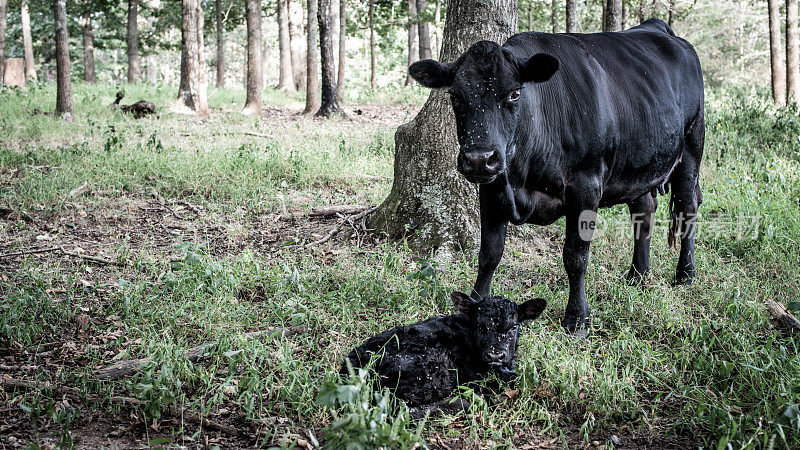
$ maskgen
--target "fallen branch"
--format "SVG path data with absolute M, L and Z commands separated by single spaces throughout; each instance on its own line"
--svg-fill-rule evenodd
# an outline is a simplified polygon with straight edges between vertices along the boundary
M 259 137 L 268 138 L 273 138 L 273 136 L 271 135 L 266 134 L 262 133 L 247 131 L 243 132 L 244 135 Z
M 137 359 L 121 360 L 107 367 L 98 370 L 94 372 L 95 377 L 101 380 L 117 380 L 134 374 L 153 361 L 151 357 Z M 290 328 L 271 330 L 263 330 L 247 333 L 241 336 L 249 339 L 262 336 L 275 337 L 284 337 L 293 335 L 302 331 L 303 327 L 290 327 Z M 212 343 L 205 343 L 191 348 L 187 350 L 185 356 L 191 362 L 195 362 L 209 350 L 218 344 L 214 342 Z
M 96 403 L 110 402 L 114 404 L 128 405 L 141 408 L 145 407 L 147 403 L 141 400 L 134 398 L 122 396 L 112 396 L 104 397 L 82 392 L 75 388 L 67 386 L 53 386 L 47 383 L 41 384 L 30 381 L 11 378 L 2 378 L 2 383 L 0 384 L 4 390 L 11 388 L 33 390 L 41 390 L 50 389 L 55 393 L 63 395 L 68 395 L 79 399 L 84 398 L 89 401 Z M 164 412 L 171 416 L 182 418 L 207 428 L 226 433 L 235 436 L 240 434 L 236 428 L 220 423 L 212 421 L 195 413 L 190 410 L 181 408 L 167 407 Z
M 765 303 L 766 310 L 774 319 L 784 326 L 795 331 L 800 331 L 800 321 L 783 305 L 773 300 L 767 300 Z
M 304 247 L 308 247 L 322 244 L 328 241 L 341 231 L 345 223 L 351 223 L 355 221 L 359 220 L 376 211 L 377 210 L 377 206 L 365 210 L 358 214 L 351 216 L 345 218 L 345 220 L 339 223 L 333 228 L 329 232 L 327 235 L 320 239 L 303 245 Z
M 333 205 L 331 206 L 326 206 L 316 207 L 307 212 L 303 211 L 297 211 L 289 212 L 280 216 L 278 220 L 295 220 L 302 217 L 314 217 L 318 218 L 333 217 L 338 215 L 357 214 L 369 209 L 367 206 L 355 205 Z
M 5 254 L 0 254 L 0 259 L 9 257 L 52 252 L 59 252 L 67 256 L 73 257 L 104 265 L 111 265 L 124 266 L 125 262 L 109 260 L 101 257 L 80 254 L 66 250 L 62 245 L 58 247 L 50 247 L 24 250 Z

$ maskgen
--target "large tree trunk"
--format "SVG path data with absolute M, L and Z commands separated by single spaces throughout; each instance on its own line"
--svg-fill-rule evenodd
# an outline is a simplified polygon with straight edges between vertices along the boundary
M 306 104 L 303 113 L 308 114 L 319 110 L 320 104 L 320 98 L 319 63 L 320 57 L 319 48 L 317 10 L 317 0 L 307 0 L 307 22 L 308 26 L 307 37 L 307 65 Z
M 84 14 L 82 25 L 83 53 L 84 71 L 84 81 L 88 83 L 95 83 L 96 79 L 94 53 L 93 40 L 93 32 L 90 12 L 87 10 Z
M 201 82 L 201 71 L 200 42 L 198 38 L 202 30 L 197 29 L 202 19 L 198 17 L 199 5 L 199 0 L 183 0 L 181 32 L 182 37 L 181 46 L 181 76 L 178 99 L 175 106 L 177 112 L 208 115 L 208 107 L 206 94 Z
M 215 3 L 216 25 L 216 86 L 219 88 L 223 88 L 225 84 L 225 63 L 224 40 L 224 24 L 222 10 L 222 0 L 216 0 Z
M 66 0 L 54 0 L 54 19 L 56 54 L 56 77 L 57 85 L 56 108 L 56 114 L 63 117 L 68 120 L 72 120 L 73 110 L 73 102 L 71 88 L 69 46 L 66 22 Z
M 376 53 L 375 32 L 374 3 L 377 0 L 369 0 L 369 6 L 368 10 L 369 18 L 369 27 L 370 31 L 369 35 L 370 69 L 370 86 L 372 91 L 375 91 L 377 87 Z
M 446 89 L 432 90 L 426 103 L 412 122 L 400 126 L 395 134 L 396 150 L 394 168 L 394 180 L 391 192 L 370 220 L 370 227 L 387 233 L 391 238 L 401 238 L 408 235 L 410 245 L 419 249 L 442 249 L 446 252 L 458 248 L 473 247 L 479 231 L 478 220 L 477 189 L 456 172 L 455 163 L 459 147 L 456 138 L 454 117 Z M 472 44 L 480 40 L 492 40 L 501 43 L 517 30 L 517 0 L 449 0 L 444 31 L 441 61 L 452 62 Z
M 425 17 L 425 11 L 427 8 L 428 4 L 427 0 L 417 0 L 417 6 L 418 27 L 419 37 L 419 59 L 428 59 L 432 58 L 429 24 Z
M 127 79 L 128 83 L 133 83 L 139 79 L 140 69 L 138 46 L 138 0 L 128 0 L 127 35 L 127 50 L 128 64 Z
M 798 99 L 798 83 L 800 83 L 800 56 L 798 53 L 800 50 L 798 36 L 798 0 L 787 0 L 786 5 L 786 66 L 787 74 L 786 78 L 787 84 L 787 103 L 796 102 Z
M 419 46 L 418 39 L 419 33 L 418 26 L 419 18 L 416 0 L 408 0 L 408 20 L 407 24 L 408 38 L 408 66 L 419 60 Z M 414 83 L 414 81 L 408 72 L 405 83 L 407 85 Z
M 259 115 L 261 111 L 261 83 L 262 79 L 261 72 L 261 47 L 262 43 L 261 34 L 261 15 L 260 0 L 245 0 L 247 36 L 247 69 L 246 92 L 246 102 L 243 111 L 244 114 L 252 114 Z
M 307 59 L 306 54 L 306 45 L 307 39 L 304 34 L 303 29 L 304 15 L 305 13 L 299 0 L 295 1 L 287 0 L 289 12 L 290 35 L 292 58 L 293 75 L 295 83 L 296 90 L 306 89 L 306 71 L 307 73 L 306 63 Z
M 7 9 L 7 0 L 0 0 L 0 86 L 2 86 L 4 82 L 5 56 L 5 46 Z
M 277 0 L 277 7 L 279 52 L 279 80 L 277 88 L 284 91 L 294 91 L 295 87 L 292 69 L 291 46 L 289 24 L 289 13 L 287 0 Z
M 768 7 L 770 42 L 771 80 L 772 94 L 775 104 L 781 106 L 785 104 L 786 98 L 786 68 L 782 54 L 781 35 L 781 20 L 779 0 L 767 0 Z
M 344 102 L 345 98 L 344 89 L 345 89 L 346 61 L 346 0 L 340 0 L 339 9 L 339 14 L 340 18 L 339 23 L 339 55 L 337 81 L 337 94 L 339 102 Z
M 566 0 L 566 33 L 573 33 L 577 32 L 577 0 Z
M 321 105 L 315 116 L 329 117 L 335 114 L 342 114 L 342 111 L 338 104 L 333 45 L 333 40 L 331 12 L 331 0 L 319 0 L 318 16 L 322 69 L 322 92 Z
M 28 6 L 28 0 L 22 0 L 20 13 L 23 38 L 23 43 L 25 66 L 25 72 L 26 80 L 37 80 L 37 75 L 35 67 L 31 30 L 30 17 Z
M 622 30 L 622 0 L 607 0 L 606 7 L 604 31 L 610 32 Z

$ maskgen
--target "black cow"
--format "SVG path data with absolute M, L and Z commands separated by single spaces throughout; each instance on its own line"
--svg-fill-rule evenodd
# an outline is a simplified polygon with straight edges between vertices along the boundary
M 343 375 L 349 373 L 348 363 L 355 368 L 365 367 L 375 358 L 374 369 L 378 376 L 378 386 L 392 389 L 397 397 L 405 401 L 419 413 L 429 409 L 446 411 L 448 406 L 462 407 L 460 403 L 451 403 L 450 399 L 456 387 L 479 379 L 493 370 L 502 379 L 510 379 L 515 375 L 514 366 L 521 323 L 538 317 L 546 307 L 544 299 L 533 299 L 519 305 L 501 297 L 492 297 L 476 300 L 462 293 L 454 292 L 451 296 L 459 314 L 435 317 L 414 324 L 392 328 L 369 339 L 350 352 L 340 370 Z
M 689 284 L 694 276 L 694 227 L 701 196 L 698 173 L 704 146 L 704 95 L 701 68 L 694 48 L 661 20 L 651 19 L 638 26 L 615 33 L 576 34 L 520 33 L 509 38 L 502 46 L 490 41 L 477 42 L 454 62 L 445 64 L 432 60 L 419 61 L 409 68 L 411 76 L 430 89 L 448 87 L 455 115 L 460 149 L 456 167 L 470 182 L 480 183 L 481 237 L 478 274 L 472 296 L 488 296 L 491 278 L 503 254 L 507 223 L 549 224 L 566 215 L 566 233 L 562 257 L 571 287 L 562 326 L 582 336 L 590 319 L 584 284 L 594 217 L 598 208 L 625 203 L 636 223 L 633 262 L 627 278 L 636 283 L 649 271 L 650 233 L 657 204 L 656 192 L 672 188 L 670 244 L 678 231 L 682 242 L 675 281 Z

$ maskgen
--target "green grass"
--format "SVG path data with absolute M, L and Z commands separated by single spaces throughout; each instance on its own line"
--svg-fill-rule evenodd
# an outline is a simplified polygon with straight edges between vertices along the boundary
M 0 357 L 51 342 L 62 343 L 53 367 L 29 354 L 27 378 L 62 383 L 92 394 L 132 396 L 146 402 L 135 416 L 146 423 L 158 420 L 170 405 L 229 420 L 222 410 L 233 411 L 257 438 L 257 446 L 288 445 L 311 437 L 332 446 L 373 432 L 373 443 L 395 437 L 394 447 L 414 441 L 417 424 L 407 422 L 402 406 L 342 401 L 333 407 L 316 401 L 321 389 L 342 389 L 350 398 L 371 398 L 367 385 L 345 386 L 334 376 L 346 352 L 364 339 L 389 327 L 451 312 L 448 292 L 470 287 L 477 262 L 471 252 L 429 269 L 399 242 L 354 246 L 350 241 L 309 249 L 259 246 L 258 233 L 285 233 L 295 227 L 272 220 L 271 212 L 326 204 L 379 203 L 391 185 L 394 125 L 377 122 L 323 121 L 268 113 L 259 120 L 238 115 L 244 93 L 233 89 L 211 94 L 212 116 L 203 122 L 165 112 L 174 89 L 140 85 L 126 86 L 130 99 L 151 98 L 165 111 L 159 119 L 131 120 L 105 108 L 116 89 L 76 85 L 76 122 L 71 124 L 29 111 L 52 109 L 53 87 L 0 93 L 0 205 L 26 211 L 59 225 L 56 242 L 76 246 L 83 227 L 95 227 L 107 241 L 94 249 L 129 258 L 126 268 L 99 267 L 53 254 L 29 255 L 0 276 Z M 795 109 L 775 110 L 764 93 L 717 89 L 708 93 L 706 158 L 702 170 L 704 225 L 714 218 L 758 218 L 758 227 L 746 240 L 700 228 L 696 253 L 699 275 L 693 287 L 671 287 L 678 253 L 666 247 L 665 228 L 653 238 L 653 274 L 643 288 L 627 287 L 622 276 L 630 263 L 632 244 L 626 235 L 606 234 L 593 243 L 587 287 L 593 312 L 593 338 L 576 345 L 559 327 L 568 289 L 558 250 L 561 225 L 515 231 L 497 275 L 493 290 L 518 301 L 541 295 L 551 304 L 543 316 L 524 331 L 518 361 L 519 393 L 502 407 L 479 406 L 472 416 L 435 418 L 422 425 L 422 440 L 437 438 L 509 446 L 553 438 L 569 445 L 609 440 L 612 433 L 650 447 L 697 445 L 706 448 L 796 448 L 800 442 L 796 404 L 800 402 L 800 366 L 797 337 L 772 328 L 763 301 L 796 302 L 800 276 L 800 120 Z M 166 199 L 185 199 L 203 206 L 203 224 L 221 227 L 221 237 L 200 232 L 159 244 L 157 226 L 138 236 L 142 213 L 126 203 L 151 201 L 153 189 Z M 39 420 L 46 434 L 67 440 L 92 408 L 108 411 L 116 406 L 73 404 L 69 410 L 59 406 L 55 393 L 19 391 L 10 396 L 9 406 Z M 47 244 L 35 238 L 45 233 L 28 222 L 3 221 L 1 252 Z M 131 380 L 98 383 L 90 373 L 118 359 L 150 357 L 154 360 Z M 286 111 L 300 110 L 302 99 L 266 91 L 265 104 Z M 269 327 L 301 327 L 299 335 L 245 338 L 246 333 Z M 184 350 L 205 342 L 218 342 L 200 361 L 188 362 Z M 348 416 L 377 421 L 339 427 L 328 435 L 334 419 Z M 618 207 L 603 211 L 603 218 L 627 223 L 627 209 Z M 93 192 L 69 199 L 68 191 L 88 180 Z M 93 319 L 82 332 L 75 321 L 82 313 Z M 167 436 L 175 444 L 193 438 L 189 432 Z M 421 94 L 410 90 L 397 97 L 421 102 Z M 666 198 L 662 197 L 657 219 L 666 221 Z M 255 131 L 272 137 L 248 136 Z

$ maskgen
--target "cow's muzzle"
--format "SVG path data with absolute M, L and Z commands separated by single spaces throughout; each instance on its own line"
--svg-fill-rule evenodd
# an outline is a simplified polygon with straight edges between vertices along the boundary
M 462 149 L 458 155 L 457 164 L 457 169 L 469 182 L 482 184 L 492 182 L 503 169 L 503 162 L 499 152 L 492 149 L 474 149 L 466 150 Z

